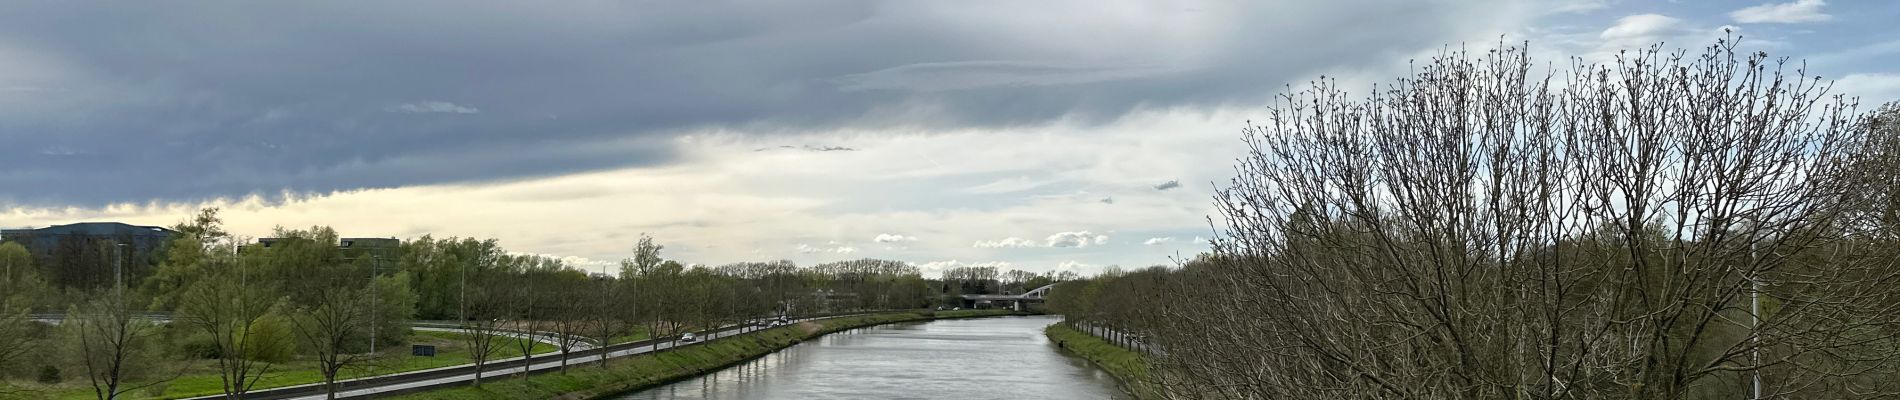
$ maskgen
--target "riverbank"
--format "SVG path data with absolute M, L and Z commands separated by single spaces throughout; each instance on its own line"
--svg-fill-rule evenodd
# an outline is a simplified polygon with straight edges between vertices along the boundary
M 653 354 L 610 360 L 604 368 L 595 364 L 577 365 L 565 373 L 555 372 L 531 375 L 527 378 L 512 377 L 488 379 L 481 387 L 455 387 L 404 395 L 400 399 L 595 399 L 638 390 L 704 374 L 753 359 L 819 336 L 843 330 L 900 322 L 1013 315 L 1018 313 L 1002 310 L 963 310 L 936 312 L 896 312 L 811 321 L 712 341 Z
M 1065 324 L 1057 323 L 1046 327 L 1044 333 L 1052 341 L 1057 342 L 1065 352 L 1082 357 L 1117 378 L 1122 384 L 1125 391 L 1140 399 L 1162 399 L 1159 386 L 1155 385 L 1146 359 L 1139 353 L 1120 347 L 1100 338 L 1075 329 Z

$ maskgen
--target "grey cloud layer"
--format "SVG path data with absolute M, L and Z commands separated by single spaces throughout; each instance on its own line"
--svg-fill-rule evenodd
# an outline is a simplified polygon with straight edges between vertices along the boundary
M 273 2 L 84 4 L 65 2 L 10 3 L 0 7 L 0 156 L 0 204 L 88 204 L 297 191 L 321 191 L 514 178 L 670 162 L 675 156 L 665 136 L 707 126 L 757 132 L 791 132 L 842 127 L 1006 127 L 1054 120 L 1105 121 L 1142 107 L 1210 106 L 1263 99 L 1291 79 L 1336 65 L 1358 65 L 1442 43 L 1467 24 L 1453 23 L 1472 6 L 1410 2 L 1158 2 L 1145 5 L 1098 2 L 991 2 L 835 1 L 747 4 L 607 2 L 564 3 L 443 1 L 286 4 Z

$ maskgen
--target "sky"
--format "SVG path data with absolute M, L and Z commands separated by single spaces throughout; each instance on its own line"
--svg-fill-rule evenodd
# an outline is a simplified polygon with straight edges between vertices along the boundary
M 564 258 L 576 266 L 601 272 L 625 257 L 642 232 L 666 246 L 662 256 L 695 264 L 791 259 L 802 265 L 866 257 L 912 261 L 929 274 L 958 265 L 1093 274 L 1109 266 L 1167 265 L 1205 250 L 1218 222 L 1211 196 L 1232 175 L 1246 121 L 1263 116 L 1273 97 L 1323 76 L 1359 93 L 1406 74 L 1408 61 L 1454 50 L 1528 41 L 1538 62 L 1564 67 L 1571 56 L 1593 61 L 1652 44 L 1695 49 L 1738 34 L 1745 48 L 1805 61 L 1808 73 L 1836 80 L 1835 92 L 1860 97 L 1864 108 L 1900 98 L 1900 2 L 1795 0 L 1791 2 L 1523 0 L 1469 1 L 1078 0 L 1018 1 L 797 1 L 793 2 L 483 1 L 189 2 L 0 2 L 0 227 L 38 227 L 88 220 L 169 226 L 203 207 L 219 207 L 231 232 L 267 237 L 274 227 L 334 226 L 344 237 L 493 237 L 512 251 Z

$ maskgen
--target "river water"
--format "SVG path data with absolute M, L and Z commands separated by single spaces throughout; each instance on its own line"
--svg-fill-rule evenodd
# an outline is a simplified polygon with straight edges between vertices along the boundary
M 885 325 L 833 333 L 715 373 L 618 397 L 623 400 L 700 399 L 1126 399 L 1113 378 L 1082 359 L 1064 354 L 1041 333 L 1044 327 L 1058 321 L 1053 315 L 950 320 Z

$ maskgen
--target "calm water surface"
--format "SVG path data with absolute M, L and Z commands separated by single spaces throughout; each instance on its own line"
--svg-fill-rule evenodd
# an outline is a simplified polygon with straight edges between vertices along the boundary
M 712 374 L 623 396 L 619 399 L 659 399 L 1125 399 L 1113 377 L 1094 368 L 1085 360 L 1065 355 L 1041 333 L 1042 328 L 1057 321 L 1055 316 L 1037 316 L 952 320 L 887 325 L 830 334 Z

